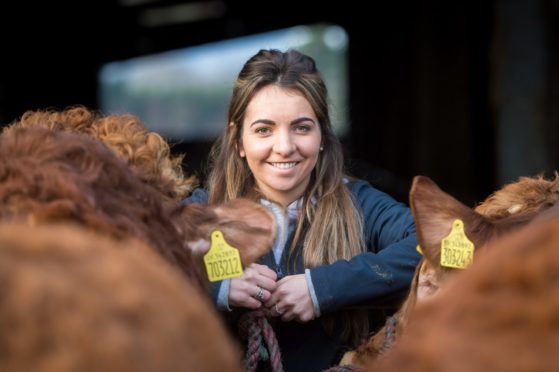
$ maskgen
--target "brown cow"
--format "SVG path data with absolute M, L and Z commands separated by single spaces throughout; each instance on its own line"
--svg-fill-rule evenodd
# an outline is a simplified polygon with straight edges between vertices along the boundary
M 491 248 L 475 259 L 471 267 L 452 278 L 439 294 L 428 301 L 418 305 L 411 317 L 405 332 L 391 351 L 371 365 L 367 366 L 366 371 L 443 371 L 447 372 L 476 371 L 559 371 L 559 308 L 559 214 L 556 209 L 554 217 L 532 223 L 518 232 L 491 244 Z
M 33 371 L 40 372 L 104 371 L 109 372 L 241 371 L 241 354 L 223 327 L 220 320 L 206 298 L 165 261 L 138 240 L 121 239 L 117 241 L 77 226 L 54 224 L 33 227 L 28 225 L 0 223 L 0 339 L 0 370 L 7 372 Z
M 267 209 L 253 202 L 237 201 L 230 205 L 215 207 L 196 205 L 168 208 L 163 205 L 160 194 L 136 177 L 126 163 L 116 157 L 105 145 L 85 134 L 49 130 L 41 128 L 15 128 L 0 135 L 0 220 L 24 220 L 31 224 L 63 221 L 81 225 L 116 238 L 134 237 L 146 242 L 183 271 L 185 275 L 203 288 L 206 282 L 192 262 L 191 251 L 185 246 L 185 242 L 209 241 L 209 232 L 215 228 L 223 230 L 226 239 L 244 250 L 244 256 L 251 260 L 265 253 L 272 246 L 275 229 L 273 217 Z
M 139 178 L 159 191 L 166 200 L 180 200 L 189 195 L 197 182 L 194 176 L 187 177 L 182 170 L 183 155 L 171 155 L 170 148 L 167 142 L 157 133 L 148 131 L 138 117 L 128 114 L 102 116 L 82 106 L 78 106 L 62 111 L 48 110 L 26 111 L 20 119 L 6 127 L 3 131 L 10 131 L 16 128 L 28 128 L 37 127 L 88 134 L 104 143 L 110 148 L 122 159 L 128 163 Z
M 341 363 L 357 366 L 364 366 L 391 347 L 407 325 L 409 316 L 418 303 L 433 295 L 446 281 L 457 270 L 440 266 L 441 239 L 448 235 L 455 219 L 460 218 L 464 223 L 467 236 L 473 235 L 470 231 L 476 231 L 472 238 L 476 253 L 483 249 L 487 242 L 500 235 L 523 226 L 544 210 L 555 204 L 559 199 L 559 179 L 556 174 L 554 180 L 547 180 L 541 176 L 532 178 L 523 177 L 517 182 L 507 185 L 492 195 L 476 208 L 475 212 L 439 189 L 432 181 L 424 177 L 415 177 L 410 194 L 410 203 L 416 224 L 419 244 L 424 253 L 424 259 L 419 264 L 410 289 L 410 294 L 398 312 L 388 320 L 386 326 L 355 351 L 346 355 Z

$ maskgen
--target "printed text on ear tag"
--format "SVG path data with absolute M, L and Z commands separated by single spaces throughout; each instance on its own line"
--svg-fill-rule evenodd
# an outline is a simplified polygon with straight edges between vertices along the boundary
M 457 219 L 453 222 L 451 231 L 446 238 L 442 239 L 441 246 L 441 258 L 440 265 L 446 267 L 464 269 L 470 265 L 473 260 L 474 249 L 474 245 L 467 237 L 464 232 L 464 225 L 462 220 Z
M 211 233 L 211 246 L 208 252 L 204 256 L 203 260 L 205 265 L 209 280 L 212 282 L 235 277 L 243 275 L 243 271 L 239 251 L 235 248 L 229 245 L 225 240 L 221 231 L 215 230 Z

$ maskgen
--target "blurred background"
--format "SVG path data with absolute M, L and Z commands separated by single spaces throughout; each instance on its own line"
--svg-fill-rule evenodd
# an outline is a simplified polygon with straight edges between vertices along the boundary
M 401 2 L 269 0 L 253 1 L 213 0 L 99 0 L 3 2 L 0 7 L 0 123 L 7 124 L 29 110 L 44 108 L 62 109 L 78 103 L 105 113 L 131 112 L 139 116 L 150 129 L 159 132 L 173 143 L 173 151 L 186 153 L 185 168 L 203 178 L 209 148 L 225 124 L 227 106 L 233 82 L 244 61 L 261 48 L 297 48 L 315 57 L 330 90 L 335 127 L 345 147 L 349 171 L 405 202 L 413 175 L 422 174 L 431 177 L 445 190 L 472 207 L 506 182 L 541 173 L 551 175 L 559 166 L 559 0 L 470 0 Z

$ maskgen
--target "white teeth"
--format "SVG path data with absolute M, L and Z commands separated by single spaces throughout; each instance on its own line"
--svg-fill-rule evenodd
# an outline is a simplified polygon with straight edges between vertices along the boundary
M 296 162 L 289 162 L 287 163 L 269 163 L 271 164 L 275 167 L 282 169 L 288 169 L 293 167 L 298 163 Z

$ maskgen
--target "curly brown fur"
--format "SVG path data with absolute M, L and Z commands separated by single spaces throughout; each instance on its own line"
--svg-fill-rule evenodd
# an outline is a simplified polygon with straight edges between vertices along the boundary
M 159 191 L 166 198 L 174 200 L 180 200 L 189 195 L 198 182 L 194 176 L 186 177 L 182 169 L 183 155 L 172 156 L 167 142 L 157 133 L 148 131 L 138 117 L 129 114 L 101 116 L 83 107 L 79 106 L 62 111 L 47 110 L 43 111 L 28 111 L 17 121 L 8 126 L 5 131 L 21 127 L 41 127 L 56 130 L 85 133 L 103 142 L 130 165 L 139 178 Z
M 187 276 L 202 287 L 206 281 L 192 270 L 194 265 L 189 251 L 185 246 L 185 240 L 194 239 L 200 232 L 195 228 L 180 231 L 163 205 L 159 194 L 135 176 L 128 165 L 119 159 L 102 143 L 84 134 L 50 130 L 42 128 L 15 128 L 0 135 L 0 220 L 24 220 L 32 224 L 47 222 L 68 221 L 118 238 L 135 237 L 149 244 L 171 262 L 179 267 Z
M 538 212 L 555 204 L 559 201 L 559 176 L 556 171 L 552 179 L 547 179 L 543 176 L 527 177 L 522 177 L 517 181 L 506 185 L 502 188 L 494 193 L 474 209 L 479 213 L 496 218 L 500 218 L 519 213 Z
M 137 240 L 114 240 L 74 226 L 50 224 L 40 227 L 0 223 L 0 334 L 0 370 L 7 372 L 32 371 L 36 372 L 105 371 L 165 372 L 178 371 L 240 371 L 240 353 L 229 337 L 209 302 L 162 259 Z

